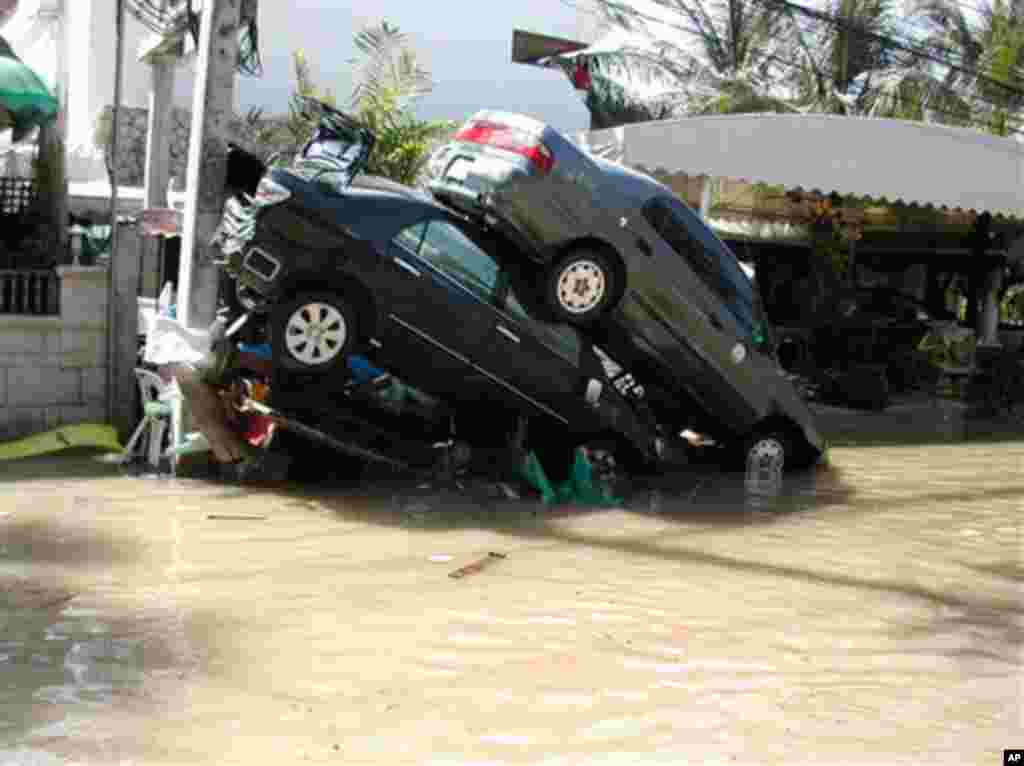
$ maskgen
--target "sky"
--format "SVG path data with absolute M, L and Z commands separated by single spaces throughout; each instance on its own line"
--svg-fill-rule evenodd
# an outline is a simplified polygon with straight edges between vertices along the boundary
M 356 56 L 351 37 L 363 26 L 385 19 L 407 33 L 423 65 L 430 69 L 435 85 L 432 93 L 423 98 L 416 109 L 422 118 L 462 120 L 481 108 L 497 108 L 533 115 L 566 132 L 587 129 L 590 116 L 567 79 L 559 72 L 511 63 L 511 36 L 514 28 L 574 39 L 577 35 L 577 11 L 561 0 L 260 0 L 261 53 L 265 71 L 261 79 L 242 77 L 239 82 L 239 100 L 242 108 L 261 107 L 268 113 L 285 110 L 292 86 L 291 51 L 301 48 L 306 52 L 318 83 L 331 88 L 343 104 L 351 92 L 350 59 Z

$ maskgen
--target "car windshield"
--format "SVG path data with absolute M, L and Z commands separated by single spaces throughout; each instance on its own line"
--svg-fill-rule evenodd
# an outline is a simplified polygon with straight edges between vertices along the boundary
M 698 275 L 723 302 L 735 319 L 742 332 L 757 344 L 766 335 L 767 327 L 752 281 L 742 270 L 734 254 L 686 205 L 676 198 L 666 196 L 650 200 L 643 208 L 643 213 L 648 222 L 671 247 Z

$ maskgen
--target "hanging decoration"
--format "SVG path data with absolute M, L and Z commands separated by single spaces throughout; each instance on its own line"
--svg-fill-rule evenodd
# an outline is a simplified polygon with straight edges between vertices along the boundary
M 126 6 L 133 16 L 151 31 L 166 37 L 179 34 L 185 29 L 189 7 L 192 3 L 187 3 L 183 0 L 126 0 Z
M 259 39 L 258 20 L 259 0 L 242 0 L 240 15 L 239 56 L 238 71 L 244 75 L 254 77 L 262 77 L 263 69 L 259 49 Z
M 196 0 L 126 0 L 126 6 L 136 19 L 151 31 L 166 38 L 178 38 L 191 37 L 193 46 L 198 46 L 201 3 Z M 239 45 L 238 70 L 243 76 L 262 77 L 263 69 L 259 49 L 258 19 L 259 13 L 259 0 L 241 0 L 239 32 Z M 0 9 L 3 3 L 11 0 L 0 0 Z

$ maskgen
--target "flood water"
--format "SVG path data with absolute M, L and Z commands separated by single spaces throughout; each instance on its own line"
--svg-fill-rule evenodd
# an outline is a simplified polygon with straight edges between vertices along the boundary
M 380 483 L 358 489 L 239 488 L 213 483 L 88 475 L 90 470 L 46 470 L 46 461 L 24 463 L 0 487 L 0 764 L 516 764 L 997 764 L 1005 747 L 1024 747 L 1024 573 L 1020 528 L 1024 494 L 1024 442 L 833 450 L 830 466 L 773 486 L 701 468 L 635 486 L 622 508 L 552 510 L 487 491 Z M 449 574 L 481 560 L 460 578 Z

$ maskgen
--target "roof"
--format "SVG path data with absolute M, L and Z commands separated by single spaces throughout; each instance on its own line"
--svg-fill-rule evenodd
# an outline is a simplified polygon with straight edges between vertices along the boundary
M 1024 215 L 1024 144 L 968 129 L 898 120 L 811 114 L 742 114 L 646 122 L 580 134 L 579 143 L 594 154 L 648 173 L 669 176 L 703 174 L 782 186 L 935 207 L 981 211 L 1017 217 Z

